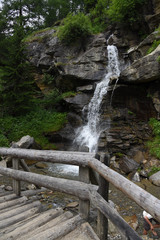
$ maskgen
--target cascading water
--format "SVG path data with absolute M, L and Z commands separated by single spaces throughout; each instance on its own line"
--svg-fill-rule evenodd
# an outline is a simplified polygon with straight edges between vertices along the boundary
M 88 147 L 90 152 L 95 152 L 96 150 L 97 143 L 101 132 L 106 129 L 104 129 L 101 125 L 100 127 L 100 108 L 104 95 L 106 95 L 108 90 L 109 83 L 112 78 L 117 79 L 116 83 L 117 85 L 118 78 L 120 74 L 118 56 L 118 52 L 117 48 L 113 45 L 108 45 L 107 49 L 108 53 L 108 60 L 107 73 L 101 82 L 97 84 L 94 94 L 88 106 L 87 124 L 85 126 L 81 127 L 77 130 L 75 141 L 79 146 L 86 146 Z

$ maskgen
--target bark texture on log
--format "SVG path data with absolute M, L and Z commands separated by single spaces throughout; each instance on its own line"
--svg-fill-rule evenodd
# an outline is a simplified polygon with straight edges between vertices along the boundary
M 94 153 L 78 152 L 59 151 L 43 150 L 22 149 L 17 148 L 0 148 L 0 155 L 3 156 L 11 156 L 15 158 L 24 159 L 28 159 L 32 160 L 48 162 L 57 163 L 69 164 L 74 165 L 83 166 L 87 166 L 88 160 L 93 158 L 95 155 Z
M 124 193 L 130 198 L 133 200 L 140 206 L 148 212 L 156 219 L 160 222 L 160 200 L 155 197 L 135 184 L 127 179 L 121 175 L 103 164 L 97 160 L 93 158 L 91 161 L 89 159 L 89 166 L 99 173 L 102 176 L 108 181 L 114 185 L 117 188 Z
M 40 186 L 43 186 L 52 190 L 54 190 L 62 192 L 76 196 L 84 200 L 89 200 L 89 191 L 88 189 L 89 187 L 96 190 L 98 188 L 95 186 L 91 185 L 77 181 L 63 179 L 46 176 L 33 173 L 26 172 L 4 168 L 2 167 L 0 167 L 0 173 L 1 173 L 9 177 L 11 177 L 17 180 L 21 180 L 36 184 Z
M 134 240 L 142 240 L 142 238 L 138 236 L 138 235 L 125 221 L 117 212 L 115 209 L 110 206 L 108 202 L 103 199 L 98 193 L 90 191 L 90 198 L 93 205 L 100 211 L 101 211 L 106 218 L 109 218 L 119 231 L 123 237 L 124 240 L 129 240 L 127 239 Z
M 72 231 L 79 225 L 83 222 L 82 218 L 78 215 L 70 219 L 63 223 L 59 226 L 56 226 L 45 231 L 43 233 L 37 234 L 28 239 L 29 240 L 46 240 L 50 240 L 50 239 L 54 240 L 58 238 L 59 237 L 65 236 L 68 233 Z
M 57 208 L 59 209 L 51 209 L 43 213 L 42 213 L 29 221 L 29 222 L 22 225 L 18 227 L 10 233 L 5 234 L 2 236 L 2 240 L 6 240 L 10 239 L 15 240 L 18 238 L 18 240 L 21 236 L 23 240 L 24 239 L 26 234 L 30 233 L 31 232 L 33 236 L 35 233 L 35 229 L 40 233 L 41 226 L 42 228 L 47 222 L 47 226 L 50 222 L 49 221 L 55 218 L 64 212 L 63 211 L 61 208 Z

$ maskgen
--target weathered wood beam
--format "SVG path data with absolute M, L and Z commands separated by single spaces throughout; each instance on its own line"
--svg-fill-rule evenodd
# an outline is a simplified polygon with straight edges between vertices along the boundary
M 110 219 L 111 221 L 116 227 L 119 231 L 123 237 L 124 240 L 142 240 L 142 238 L 138 236 L 138 235 L 125 221 L 117 212 L 116 210 L 109 205 L 109 203 L 102 198 L 101 195 L 94 191 L 90 191 L 90 199 L 92 203 L 105 217 Z
M 28 159 L 32 160 L 48 162 L 57 163 L 69 164 L 74 165 L 83 166 L 87 166 L 88 160 L 93 158 L 95 155 L 94 153 L 78 152 L 59 151 L 43 150 L 22 149 L 17 148 L 0 148 L 0 155 L 3 156 L 10 156 L 16 158 L 23 159 Z
M 88 200 L 81 200 L 80 198 L 79 203 L 79 213 L 81 213 L 84 219 L 88 219 L 89 215 L 90 207 L 90 201 Z M 89 168 L 87 167 L 81 167 L 80 165 L 79 170 L 79 181 L 89 184 L 90 183 L 89 172 Z
M 56 218 L 61 214 L 63 213 L 63 209 L 59 208 L 60 209 L 51 209 L 40 214 L 35 217 L 28 222 L 21 225 L 21 226 L 14 228 L 16 229 L 10 232 L 11 233 L 3 234 L 3 235 L 2 239 L 5 240 L 11 239 L 14 240 L 21 238 L 24 240 L 25 238 L 26 240 L 26 235 L 30 234 L 29 233 L 33 234 L 30 236 L 36 235 L 34 234 L 39 233 L 43 231 L 44 230 L 46 230 L 44 226 L 48 225 L 48 229 L 50 226 L 50 222 L 51 220 Z M 28 238 L 29 240 L 29 236 L 27 236 L 27 240 Z
M 37 174 L 33 173 L 26 172 L 18 170 L 15 170 L 7 168 L 0 167 L 0 173 L 6 176 L 11 177 L 17 180 L 20 180 L 35 184 L 54 190 L 62 192 L 76 196 L 83 200 L 88 200 L 89 198 L 89 189 L 88 191 L 89 185 L 90 184 L 83 183 L 78 181 L 68 180 L 60 178 L 51 177 Z M 95 190 L 97 189 L 97 186 L 92 186 L 94 185 L 90 186 L 92 188 Z
M 97 233 L 100 239 L 101 240 L 107 240 L 108 238 L 108 219 L 100 212 L 102 211 L 98 211 L 97 222 Z M 109 186 L 109 182 L 100 175 L 99 178 L 99 187 L 98 192 L 103 198 L 105 200 L 108 202 Z M 106 165 L 107 166 L 109 166 L 109 156 L 106 154 L 102 154 L 101 152 L 100 157 L 100 162 Z
M 0 203 L 0 210 L 4 210 L 3 209 L 11 207 L 19 204 L 24 203 L 29 200 L 28 199 L 28 198 L 24 196 L 23 197 L 12 200 L 6 202 Z
M 30 224 L 30 222 L 14 230 L 15 231 L 11 233 L 13 237 L 13 233 L 15 232 L 15 240 L 18 238 L 18 240 L 27 240 L 33 236 L 42 232 L 42 233 L 47 230 L 47 229 L 52 228 L 57 225 L 61 225 L 61 223 L 73 217 L 73 214 L 70 212 L 66 212 L 60 215 L 57 212 L 57 216 L 51 220 L 47 222 L 45 218 L 46 217 L 42 215 L 44 214 L 39 215 L 42 217 L 39 220 L 38 217 L 34 218 Z M 19 231 L 21 237 L 18 236 L 17 235 L 17 231 Z M 56 208 L 55 210 L 57 210 Z
M 160 221 L 160 200 L 155 197 L 135 184 L 124 177 L 118 173 L 106 166 L 104 164 L 97 160 L 93 158 L 92 160 L 89 160 L 89 166 L 99 173 L 102 176 L 108 181 L 113 184 L 113 185 L 124 193 L 130 198 L 133 200 L 140 206 L 148 212 L 156 219 L 159 221 Z
M 18 222 L 28 218 L 32 216 L 38 212 L 39 212 L 39 208 L 41 207 L 38 206 L 36 207 L 34 207 L 19 214 L 6 219 L 4 220 L 6 221 L 0 221 L 0 229 L 6 228 L 7 227 Z
M 4 203 L 2 202 L 7 201 L 15 199 L 17 197 L 15 193 L 11 193 L 13 194 L 8 194 L 0 197 L 0 203 Z
M 34 201 L 34 202 L 27 204 L 11 210 L 7 212 L 3 213 L 0 214 L 0 221 L 1 221 L 3 220 L 19 214 L 25 211 L 30 209 L 41 205 L 41 202 L 39 201 Z
M 64 222 L 57 226 L 57 225 L 52 228 L 45 230 L 45 231 L 35 235 L 28 239 L 29 240 L 45 240 L 43 239 L 48 240 L 53 239 L 51 240 L 56 240 L 56 239 L 61 237 L 61 238 L 67 234 L 72 231 L 83 222 L 83 219 L 78 215 Z
M 20 196 L 21 192 L 21 190 L 20 181 L 18 180 L 13 179 L 12 183 L 13 181 L 13 190 L 16 195 L 16 196 Z M 18 170 L 19 170 L 19 160 L 14 158 L 13 157 L 12 162 L 13 169 Z

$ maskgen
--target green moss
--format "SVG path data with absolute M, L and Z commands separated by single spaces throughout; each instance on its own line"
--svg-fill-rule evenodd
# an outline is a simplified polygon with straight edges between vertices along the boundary
M 61 95 L 62 98 L 72 97 L 76 96 L 77 93 L 69 91 L 70 92 L 66 92 Z
M 150 171 L 148 175 L 149 177 L 159 171 L 160 171 L 160 167 L 153 166 Z
M 151 46 L 147 52 L 147 54 L 149 54 L 155 50 L 158 46 L 160 44 L 160 40 L 154 40 Z
M 149 123 L 151 126 L 152 127 L 154 136 L 153 139 L 147 142 L 147 145 L 151 154 L 156 156 L 156 157 L 160 159 L 160 122 L 157 120 L 153 118 L 151 118 L 149 122 Z
M 157 59 L 157 60 L 160 64 L 160 55 Z
M 26 42 L 32 42 L 36 41 L 41 42 L 45 40 L 47 38 L 48 38 L 49 35 L 45 34 L 47 35 L 42 36 L 38 36 L 38 34 L 44 33 L 55 28 L 51 27 L 51 28 L 47 28 L 38 30 L 32 33 L 26 37 L 23 41 Z
M 56 63 L 55 64 L 56 67 L 61 66 L 66 66 L 67 64 L 68 63 L 58 62 Z
M 114 154 L 117 156 L 115 157 L 123 157 L 125 155 L 123 153 L 119 152 Z

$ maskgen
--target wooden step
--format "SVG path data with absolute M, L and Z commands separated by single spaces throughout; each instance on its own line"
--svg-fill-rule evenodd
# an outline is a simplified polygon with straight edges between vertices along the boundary
M 80 215 L 74 216 L 70 211 L 64 212 L 63 208 L 51 209 L 44 211 L 46 209 L 39 200 L 32 200 L 37 198 L 37 191 L 26 191 L 22 193 L 25 196 L 13 198 L 15 195 L 6 193 L 6 195 L 0 197 L 1 201 L 0 206 L 0 239 L 3 240 L 66 240 L 99 240 L 90 225 L 84 221 Z M 28 198 L 33 195 L 35 196 L 28 199 Z M 38 192 L 42 192 L 39 189 Z
M 2 202 L 7 201 L 17 198 L 16 194 L 14 193 L 10 194 L 7 194 L 6 196 L 6 194 L 2 196 L 0 196 L 0 203 L 4 203 Z
M 7 219 L 0 221 L 0 229 L 2 229 L 11 225 L 17 222 L 19 222 L 23 220 L 28 218 L 28 217 L 32 216 L 39 211 L 40 207 L 38 206 L 36 207 L 34 207 L 28 210 L 24 211 L 21 213 L 15 216 L 13 216 Z
M 59 237 L 65 236 L 67 234 L 72 231 L 79 225 L 83 222 L 82 218 L 78 215 L 66 221 L 61 224 L 55 226 L 46 230 L 29 238 L 28 240 L 46 240 L 54 240 L 58 238 Z
M 47 230 L 48 229 L 60 224 L 68 219 L 72 218 L 73 216 L 74 215 L 70 212 L 66 212 L 57 217 L 51 220 L 42 226 L 35 229 L 36 230 L 31 231 L 27 234 L 22 236 L 22 237 L 16 239 L 19 240 L 27 240 L 33 236 L 37 234 L 41 233 Z
M 65 236 L 62 237 L 57 239 L 58 240 L 99 240 L 98 236 L 95 233 L 92 228 L 89 224 L 90 223 L 84 222 L 86 223 L 80 224 L 82 225 L 78 227 L 74 230 Z
M 26 196 L 22 196 L 24 197 L 17 198 L 13 200 L 0 203 L 0 210 L 4 210 L 3 209 L 17 205 L 21 203 L 24 203 L 28 201 L 28 198 Z
M 20 207 L 31 203 L 35 201 L 39 200 L 39 196 L 35 196 L 34 199 L 28 199 L 27 201 L 11 206 L 10 206 L 6 208 L 0 210 L 0 214 L 7 212 Z
M 0 221 L 4 220 L 5 219 L 9 218 L 21 213 L 34 207 L 37 207 L 41 205 L 41 202 L 39 201 L 33 201 L 35 202 L 28 203 L 24 205 L 18 207 L 11 210 L 7 209 L 10 211 L 5 212 L 0 214 Z
M 31 218 L 27 223 L 23 224 L 21 224 L 21 226 L 11 229 L 13 230 L 8 233 L 4 234 L 0 238 L 1 240 L 16 239 L 16 240 L 20 238 L 24 239 L 25 238 L 25 234 L 27 234 L 32 231 L 34 232 L 36 230 L 42 226 L 47 223 L 47 225 L 49 221 L 55 218 L 64 212 L 63 211 L 61 208 L 56 208 L 58 209 L 51 209 L 47 211 L 43 212 L 35 217 L 34 219 Z M 38 231 L 39 233 L 39 230 Z

